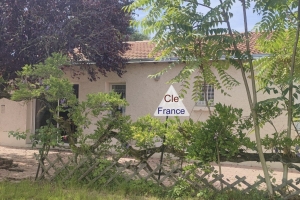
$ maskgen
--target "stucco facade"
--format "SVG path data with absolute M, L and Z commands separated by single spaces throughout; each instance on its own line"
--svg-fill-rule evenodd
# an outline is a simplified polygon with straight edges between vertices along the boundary
M 16 102 L 6 99 L 1 99 L 0 102 L 1 109 L 0 114 L 0 145 L 23 147 L 28 146 L 25 144 L 30 142 L 29 137 L 30 136 L 28 133 L 28 139 L 27 137 L 26 141 L 22 140 L 17 140 L 13 137 L 8 137 L 9 130 L 10 131 L 18 131 L 22 132 L 27 130 L 31 131 L 32 127 L 33 116 L 33 112 L 32 108 L 33 102 Z
M 148 78 L 149 75 L 157 73 L 169 65 L 171 63 L 165 62 L 141 62 L 128 64 L 126 73 L 121 78 L 113 73 L 108 73 L 107 77 L 102 76 L 98 81 L 90 82 L 86 76 L 81 76 L 80 79 L 76 78 L 71 78 L 71 71 L 66 71 L 66 75 L 71 82 L 79 85 L 79 101 L 85 100 L 87 94 L 101 92 L 109 92 L 113 84 L 126 84 L 126 100 L 130 103 L 126 110 L 126 114 L 130 115 L 133 121 L 140 117 L 148 114 L 153 115 L 169 86 L 168 81 L 179 73 L 184 65 L 179 65 L 168 71 L 158 80 Z M 5 99 L 1 99 L 0 102 L 1 109 L 0 114 L 0 145 L 22 147 L 31 146 L 29 138 L 29 135 L 32 134 L 35 126 L 34 122 L 35 116 L 35 101 L 23 102 L 15 102 Z M 249 114 L 249 105 L 240 71 L 231 66 L 227 72 L 242 84 L 227 92 L 231 95 L 226 97 L 218 90 L 214 90 L 214 103 L 220 103 L 230 105 L 237 108 L 243 108 L 245 116 Z M 192 92 L 192 87 L 182 101 L 189 112 L 192 119 L 203 121 L 207 119 L 209 115 L 207 107 L 196 106 L 191 96 Z M 8 138 L 8 131 L 28 131 L 28 137 L 26 141 L 13 138 Z M 285 129 L 286 118 L 283 116 L 273 121 L 279 131 Z M 272 126 L 266 125 L 262 130 L 263 134 L 270 134 L 274 132 Z M 270 96 L 260 93 L 257 95 L 260 101 Z M 178 93 L 181 88 L 180 84 L 173 84 Z M 254 133 L 248 135 L 254 140 Z M 157 117 L 164 121 L 166 117 Z M 180 117 L 187 120 L 190 117 Z
M 136 42 L 130 42 L 132 48 L 126 52 L 124 56 L 129 59 L 126 70 L 128 71 L 121 78 L 113 73 L 107 73 L 107 77 L 102 76 L 96 81 L 90 82 L 84 74 L 78 78 L 72 78 L 72 71 L 75 67 L 65 71 L 67 78 L 74 84 L 78 84 L 78 95 L 79 101 L 85 100 L 87 94 L 99 92 L 108 92 L 112 90 L 112 85 L 126 85 L 126 100 L 130 103 L 126 110 L 126 114 L 131 116 L 133 122 L 140 117 L 148 114 L 153 115 L 169 86 L 167 82 L 179 73 L 184 65 L 178 65 L 169 70 L 158 80 L 148 78 L 149 75 L 153 75 L 169 66 L 173 62 L 179 60 L 176 58 L 167 58 L 161 61 L 156 61 L 152 58 L 149 58 L 149 54 L 156 45 L 147 41 L 138 41 Z M 29 137 L 34 131 L 36 126 L 35 122 L 36 104 L 35 100 L 27 102 L 15 102 L 5 99 L 0 99 L 0 145 L 23 147 L 27 147 L 31 146 Z M 238 81 L 240 85 L 227 92 L 231 96 L 225 96 L 218 90 L 214 90 L 214 103 L 220 103 L 244 109 L 244 116 L 249 116 L 250 111 L 245 89 L 240 70 L 236 70 L 234 67 L 230 67 L 227 72 Z M 207 107 L 197 106 L 192 99 L 192 87 L 182 101 L 189 112 L 192 119 L 203 121 L 207 119 L 209 115 Z M 267 55 L 259 51 L 255 46 L 256 41 L 259 35 L 252 33 L 250 40 L 250 47 L 252 55 L 255 59 Z M 28 131 L 28 136 L 26 141 L 13 138 L 8 138 L 8 131 Z M 286 129 L 287 117 L 283 115 L 277 118 L 273 122 L 278 131 Z M 271 125 L 265 125 L 262 130 L 262 136 L 266 134 L 272 134 L 274 130 Z M 258 101 L 271 97 L 261 92 L 258 95 Z M 172 84 L 178 93 L 181 88 L 180 84 Z M 244 51 L 246 48 L 245 44 L 240 43 L 237 47 Z M 250 138 L 254 140 L 254 133 L 249 133 Z M 166 117 L 157 117 L 164 121 Z M 186 119 L 190 117 L 180 117 Z M 194 81 L 190 80 L 191 84 Z M 295 136 L 295 131 L 292 135 Z M 219 62 L 223 62 L 221 59 Z

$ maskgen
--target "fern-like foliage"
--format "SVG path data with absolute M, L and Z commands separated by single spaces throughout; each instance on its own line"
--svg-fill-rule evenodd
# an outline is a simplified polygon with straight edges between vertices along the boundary
M 155 58 L 159 60 L 168 57 L 179 57 L 179 64 L 184 64 L 183 68 L 177 76 L 172 79 L 169 83 L 182 83 L 181 97 L 185 94 L 187 89 L 191 87 L 189 82 L 192 80 L 193 84 L 193 99 L 201 98 L 203 84 L 209 84 L 214 85 L 215 89 L 219 89 L 223 94 L 228 95 L 227 91 L 240 83 L 226 72 L 230 64 L 229 59 L 222 59 L 225 61 L 219 62 L 221 58 L 230 58 L 239 55 L 243 55 L 245 52 L 235 52 L 230 50 L 235 42 L 238 43 L 244 40 L 243 34 L 235 33 L 234 40 L 229 36 L 227 28 L 219 28 L 224 21 L 225 16 L 222 9 L 225 9 L 227 19 L 233 16 L 230 10 L 234 2 L 230 0 L 226 0 L 221 4 L 211 7 L 211 1 L 207 0 L 202 3 L 198 1 L 194 0 L 137 0 L 124 9 L 133 10 L 142 7 L 149 13 L 142 21 L 136 21 L 132 22 L 134 26 L 140 26 L 146 34 L 155 34 L 152 40 L 155 42 L 156 46 L 151 56 L 160 55 Z M 174 67 L 174 63 L 157 74 L 152 76 L 161 75 L 168 70 Z
M 257 78 L 260 88 L 265 88 L 271 82 L 274 84 L 282 86 L 287 86 L 290 77 L 289 75 L 291 63 L 291 58 L 293 54 L 293 49 L 291 48 L 295 43 L 294 39 L 296 34 L 296 29 L 289 29 L 285 30 L 279 30 L 275 31 L 268 35 L 263 34 L 257 43 L 259 50 L 270 53 L 270 56 L 264 57 L 255 61 L 255 65 L 257 66 Z M 296 65 L 295 70 L 294 81 L 299 82 L 300 70 L 300 64 L 299 55 L 296 55 Z M 298 46 L 298 52 L 299 50 L 299 44 Z
M 294 0 L 261 0 L 256 3 L 254 9 L 257 13 L 263 15 L 261 22 L 256 25 L 255 30 L 261 32 L 261 36 L 257 42 L 257 47 L 260 51 L 271 54 L 270 56 L 262 58 L 256 61 L 257 69 L 258 72 L 257 77 L 260 88 L 264 88 L 271 82 L 274 84 L 284 87 L 288 84 L 290 78 L 289 74 L 292 63 L 293 49 L 295 42 L 297 27 L 297 13 L 298 1 Z M 299 56 L 296 54 L 294 81 L 298 82 L 299 72 L 300 74 L 299 63 Z M 297 46 L 297 52 L 299 52 L 299 43 Z
M 288 28 L 296 27 L 297 17 L 297 13 L 296 9 L 298 6 L 298 1 L 296 0 L 261 0 L 256 2 L 254 7 L 254 11 L 262 15 L 262 20 L 257 24 L 256 29 L 260 32 L 267 34 L 271 32 L 277 31 L 278 32 L 286 30 Z

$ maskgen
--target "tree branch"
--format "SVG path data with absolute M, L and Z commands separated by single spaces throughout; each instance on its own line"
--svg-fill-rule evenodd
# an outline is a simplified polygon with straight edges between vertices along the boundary
M 7 93 L 9 92 L 4 91 L 0 91 L 0 99 L 5 98 L 10 99 L 11 98 L 11 94 Z
M 207 5 L 200 3 L 199 3 L 195 1 L 194 2 L 192 1 L 186 0 L 186 2 L 192 3 L 196 3 L 197 5 L 205 7 L 210 9 L 212 9 L 210 10 L 215 9 Z

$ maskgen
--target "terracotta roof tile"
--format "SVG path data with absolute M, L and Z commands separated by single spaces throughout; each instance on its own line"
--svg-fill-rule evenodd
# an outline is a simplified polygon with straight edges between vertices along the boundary
M 261 34 L 259 33 L 251 33 L 250 38 L 250 49 L 253 55 L 254 54 L 259 54 L 264 52 L 260 52 L 256 47 L 256 42 L 258 38 L 259 38 Z M 246 44 L 244 43 L 241 44 L 241 43 L 237 45 L 240 50 L 242 51 L 246 51 Z
M 130 50 L 126 51 L 125 55 L 124 56 L 129 59 L 145 59 L 149 58 L 149 55 L 155 46 L 155 44 L 150 41 L 137 41 L 133 42 L 127 42 L 131 45 Z
M 136 41 L 132 42 L 128 42 L 130 45 L 131 43 L 131 49 L 127 51 L 123 56 L 129 59 L 147 59 L 151 58 L 149 55 L 155 46 L 155 44 L 150 41 Z M 257 49 L 255 48 L 256 42 L 256 41 L 260 35 L 259 33 L 252 33 L 250 39 L 250 47 L 252 54 L 258 54 L 262 53 Z M 238 48 L 243 51 L 247 50 L 246 49 L 246 47 L 245 43 L 241 44 L 238 44 Z

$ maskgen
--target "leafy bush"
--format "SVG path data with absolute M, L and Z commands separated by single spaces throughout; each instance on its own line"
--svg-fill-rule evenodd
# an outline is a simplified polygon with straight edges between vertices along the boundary
M 240 151 L 241 148 L 244 147 L 249 148 L 255 150 L 255 143 L 251 141 L 249 137 L 246 136 L 247 131 L 252 127 L 252 123 L 250 119 L 244 119 L 242 116 L 242 109 L 233 108 L 232 106 L 228 106 L 217 103 L 215 106 L 215 109 L 213 113 L 206 122 L 205 121 L 198 131 L 193 134 L 190 140 L 192 144 L 187 147 L 188 157 L 199 160 L 206 163 L 217 161 L 217 156 L 218 154 L 222 157 L 228 158 L 233 156 Z
M 240 199 L 247 200 L 265 200 L 269 199 L 264 192 L 256 190 L 253 190 L 246 194 L 238 190 L 230 190 L 223 192 L 216 192 L 210 189 L 205 189 L 198 192 L 197 197 L 198 197 L 202 200 L 212 200 L 210 199 L 219 200 L 242 200 Z
M 160 186 L 156 183 L 153 182 L 140 179 L 136 180 L 131 180 L 128 182 L 124 182 L 119 186 L 116 187 L 124 191 L 125 196 L 139 195 L 140 196 L 152 196 L 163 197 L 166 195 L 166 191 Z
M 187 181 L 183 179 L 179 179 L 179 180 L 172 189 L 168 191 L 168 196 L 173 199 L 182 199 L 184 197 L 191 197 L 191 195 L 195 192 L 191 186 Z

